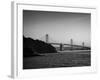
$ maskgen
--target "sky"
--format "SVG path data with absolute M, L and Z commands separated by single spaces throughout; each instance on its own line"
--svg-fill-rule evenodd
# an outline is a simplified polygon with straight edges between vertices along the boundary
M 84 42 L 86 46 L 90 46 L 91 44 L 91 14 L 85 13 L 77 13 L 63 12 L 59 12 L 43 11 L 35 11 L 27 10 L 23 10 L 23 35 L 26 37 L 30 37 L 34 39 L 38 39 L 45 40 L 45 35 L 48 34 L 49 36 L 49 42 L 67 43 L 70 43 L 70 39 L 73 39 L 73 44 L 82 45 L 82 42 Z

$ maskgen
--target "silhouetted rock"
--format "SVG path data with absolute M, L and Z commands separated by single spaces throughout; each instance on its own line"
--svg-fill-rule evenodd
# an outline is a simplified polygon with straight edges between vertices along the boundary
M 44 42 L 40 40 L 35 40 L 31 38 L 27 38 L 23 37 L 23 55 L 26 56 L 36 56 L 42 53 L 56 53 L 57 52 L 55 48 L 56 47 L 54 47 L 50 44 Z

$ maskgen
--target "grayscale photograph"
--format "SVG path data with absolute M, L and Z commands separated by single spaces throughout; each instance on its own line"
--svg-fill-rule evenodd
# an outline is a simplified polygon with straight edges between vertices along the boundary
M 30 10 L 23 10 L 23 49 L 23 69 L 34 69 L 53 68 L 76 67 L 80 67 L 91 66 L 91 13 L 66 12 L 52 11 L 48 11 Z

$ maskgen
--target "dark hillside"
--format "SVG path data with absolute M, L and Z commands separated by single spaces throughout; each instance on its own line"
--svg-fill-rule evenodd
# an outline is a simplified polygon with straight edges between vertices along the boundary
M 55 48 L 50 44 L 44 42 L 40 40 L 35 40 L 31 38 L 27 38 L 23 37 L 23 55 L 27 57 L 27 56 L 31 56 L 35 55 L 33 56 L 38 55 L 42 53 L 56 53 L 57 52 Z

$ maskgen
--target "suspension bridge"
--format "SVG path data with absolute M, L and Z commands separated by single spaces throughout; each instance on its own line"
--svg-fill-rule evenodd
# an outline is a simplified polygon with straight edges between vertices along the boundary
M 73 43 L 73 39 L 70 39 L 70 43 L 69 44 L 65 43 L 60 43 L 52 39 L 49 35 L 50 34 L 46 34 L 46 35 L 40 38 L 40 40 L 41 40 L 47 43 L 52 45 L 53 46 L 57 46 L 55 47 L 57 51 L 71 50 L 90 50 L 90 47 L 85 46 L 85 43 L 83 41 L 81 45 L 77 45 Z

